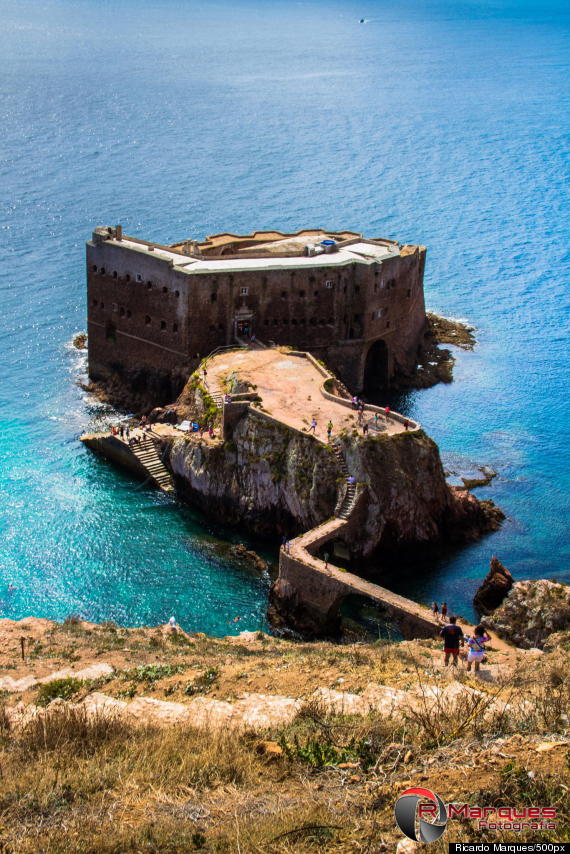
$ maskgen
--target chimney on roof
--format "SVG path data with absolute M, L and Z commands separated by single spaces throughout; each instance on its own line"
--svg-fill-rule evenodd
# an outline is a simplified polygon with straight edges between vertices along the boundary
M 118 223 L 115 227 L 115 236 L 116 240 L 121 241 L 122 239 L 123 234 L 122 229 L 122 225 Z

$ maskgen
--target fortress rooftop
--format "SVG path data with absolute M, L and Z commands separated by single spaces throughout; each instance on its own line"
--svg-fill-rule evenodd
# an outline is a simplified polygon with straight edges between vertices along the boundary
M 114 229 L 102 228 L 96 230 L 94 236 L 127 249 L 144 253 L 152 252 L 154 257 L 171 262 L 172 266 L 186 273 L 191 274 L 299 268 L 324 267 L 340 267 L 356 263 L 370 265 L 400 255 L 400 246 L 396 241 L 380 238 L 366 238 L 355 232 L 328 232 L 322 229 L 311 229 L 289 234 L 274 231 L 268 232 L 255 232 L 249 235 L 235 235 L 227 233 L 210 236 L 203 242 L 190 240 L 166 246 L 122 235 L 122 230 L 118 227 Z

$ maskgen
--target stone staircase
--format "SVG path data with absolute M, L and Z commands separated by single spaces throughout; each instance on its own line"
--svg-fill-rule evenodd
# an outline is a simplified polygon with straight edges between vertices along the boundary
M 338 444 L 333 444 L 332 449 L 336 457 L 340 469 L 345 480 L 346 486 L 344 496 L 337 506 L 335 513 L 336 518 L 347 520 L 351 514 L 356 501 L 356 484 L 349 482 L 350 474 L 343 454 L 342 447 Z
M 224 403 L 224 396 L 220 392 L 211 390 L 209 393 L 215 404 L 218 410 L 222 411 Z
M 130 445 L 130 449 L 147 471 L 150 477 L 161 490 L 167 493 L 175 493 L 175 487 L 173 477 L 164 464 L 160 456 L 155 442 L 147 436 L 139 443 L 134 443 Z

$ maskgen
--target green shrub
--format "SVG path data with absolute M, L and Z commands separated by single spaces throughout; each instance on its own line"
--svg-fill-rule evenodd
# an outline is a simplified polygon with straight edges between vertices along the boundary
M 41 685 L 38 692 L 37 701 L 38 705 L 42 706 L 46 706 L 55 699 L 69 700 L 84 686 L 84 681 L 70 677 L 50 681 Z

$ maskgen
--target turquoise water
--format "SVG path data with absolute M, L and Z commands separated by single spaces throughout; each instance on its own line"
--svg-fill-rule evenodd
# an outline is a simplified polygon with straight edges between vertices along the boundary
M 127 624 L 156 623 L 174 614 L 187 628 L 221 634 L 261 625 L 268 582 L 229 561 L 222 546 L 226 534 L 94 458 L 75 441 L 80 432 L 105 422 L 109 415 L 74 384 L 84 366 L 68 342 L 85 324 L 84 242 L 95 225 L 121 222 L 128 233 L 165 242 L 225 230 L 324 225 L 428 244 L 427 306 L 476 325 L 479 344 L 474 353 L 458 353 L 455 384 L 409 394 L 398 404 L 423 424 L 453 464 L 486 463 L 500 474 L 480 495 L 494 498 L 509 518 L 500 533 L 423 567 L 404 566 L 397 587 L 425 599 L 445 599 L 466 613 L 476 583 L 495 552 L 518 577 L 568 577 L 569 420 L 567 389 L 570 261 L 569 238 L 570 18 L 562 2 L 434 2 L 299 3 L 42 0 L 1 3 L 0 56 L 0 290 L 2 303 L 0 429 L 0 605 L 3 616 L 44 615 L 61 619 L 70 613 Z

